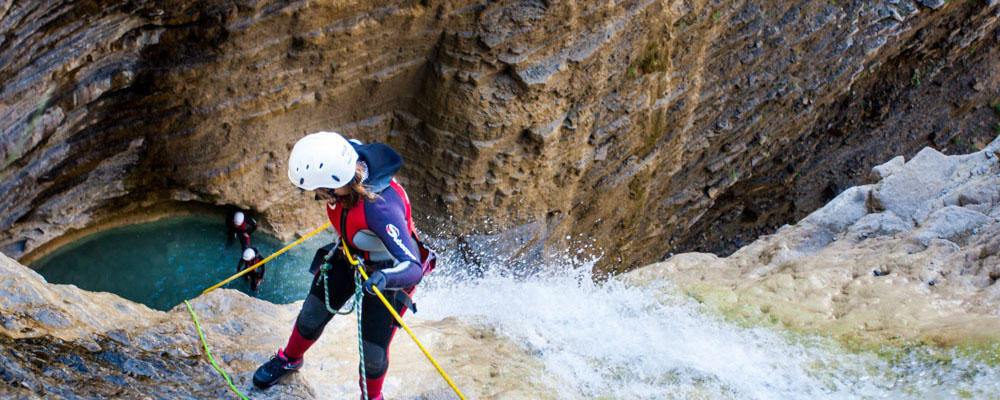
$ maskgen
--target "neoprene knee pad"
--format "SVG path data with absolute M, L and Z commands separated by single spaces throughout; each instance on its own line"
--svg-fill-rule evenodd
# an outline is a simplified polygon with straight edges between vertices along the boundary
M 311 340 L 316 340 L 321 334 L 325 326 L 332 318 L 333 314 L 329 313 L 322 299 L 314 295 L 309 295 L 304 302 L 296 321 L 295 326 L 299 333 L 304 339 Z
M 363 343 L 365 370 L 365 377 L 368 379 L 375 379 L 384 375 L 388 367 L 388 361 L 386 351 L 386 349 L 374 343 L 365 340 Z

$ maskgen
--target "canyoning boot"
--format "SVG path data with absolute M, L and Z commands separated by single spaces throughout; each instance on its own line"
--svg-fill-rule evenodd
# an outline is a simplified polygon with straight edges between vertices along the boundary
M 287 372 L 295 371 L 301 368 L 303 364 L 303 359 L 299 359 L 292 363 L 284 354 L 282 350 L 278 350 L 280 351 L 267 362 L 257 369 L 253 377 L 253 382 L 256 387 L 263 389 L 269 388 L 279 381 Z

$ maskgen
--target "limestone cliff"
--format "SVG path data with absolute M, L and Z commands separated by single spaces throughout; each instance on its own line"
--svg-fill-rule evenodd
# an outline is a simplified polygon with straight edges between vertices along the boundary
M 947 156 L 927 147 L 906 163 L 901 156 L 871 171 L 876 183 L 849 188 L 825 206 L 794 225 L 784 227 L 725 258 L 703 253 L 685 253 L 630 273 L 639 282 L 667 278 L 717 310 L 737 319 L 771 323 L 799 330 L 829 334 L 847 341 L 858 340 L 878 345 L 896 340 L 916 340 L 941 345 L 995 343 L 1000 337 L 1000 285 L 996 284 L 1000 274 L 1000 137 L 983 150 L 968 155 Z
M 593 241 L 595 252 L 616 248 L 602 263 L 614 268 L 660 259 L 673 250 L 695 248 L 726 252 L 743 240 L 803 216 L 863 177 L 868 168 L 896 154 L 908 155 L 929 144 L 954 153 L 985 143 L 997 121 L 1000 23 L 998 1 L 853 1 L 727 2 L 702 0 L 534 1 L 413 0 L 409 1 L 146 0 L 78 1 L 0 2 L 0 133 L 3 161 L 0 182 L 0 250 L 16 259 L 65 234 L 117 218 L 175 210 L 189 203 L 242 206 L 263 214 L 266 227 L 285 237 L 320 224 L 323 213 L 308 212 L 310 200 L 285 182 L 285 161 L 291 144 L 305 133 L 327 128 L 394 145 L 408 160 L 400 178 L 409 189 L 425 229 L 450 236 L 519 227 L 525 242 L 560 247 Z

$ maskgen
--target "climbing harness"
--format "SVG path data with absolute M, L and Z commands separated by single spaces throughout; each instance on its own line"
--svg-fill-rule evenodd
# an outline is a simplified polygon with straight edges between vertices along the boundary
M 248 400 L 246 396 L 241 393 L 234 385 L 229 377 L 216 363 L 210 352 L 205 338 L 196 315 L 192 308 L 186 299 L 185 303 L 194 320 L 198 333 L 204 348 L 209 359 L 214 368 L 221 373 L 227 382 L 230 388 L 244 400 Z

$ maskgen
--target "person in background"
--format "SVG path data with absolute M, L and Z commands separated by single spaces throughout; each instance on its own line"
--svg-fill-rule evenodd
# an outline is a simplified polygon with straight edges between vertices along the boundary
M 235 237 L 240 243 L 243 249 L 250 247 L 250 237 L 257 227 L 257 222 L 254 218 L 239 210 L 235 210 L 227 219 L 227 224 L 231 237 Z
M 329 219 L 348 247 L 351 256 L 363 259 L 369 278 L 362 283 L 364 294 L 361 305 L 361 334 L 364 372 L 359 381 L 367 390 L 368 400 L 383 400 L 381 389 L 389 363 L 388 350 L 397 326 L 388 310 L 374 294 L 374 288 L 378 289 L 401 316 L 413 305 L 410 298 L 417 284 L 434 266 L 434 254 L 419 243 L 407 194 L 393 177 L 402 165 L 402 158 L 395 150 L 383 143 L 362 144 L 344 139 L 340 134 L 332 132 L 318 132 L 302 137 L 290 153 L 288 175 L 291 182 L 301 189 L 314 191 L 317 199 L 326 200 L 325 210 Z M 271 387 L 289 372 L 301 369 L 305 352 L 317 341 L 336 310 L 342 307 L 356 293 L 355 267 L 350 263 L 341 246 L 332 245 L 324 248 L 329 252 L 323 267 L 316 270 L 311 287 L 297 318 L 286 346 L 255 372 L 253 382 L 259 388 Z
M 251 267 L 261 261 L 262 259 L 256 248 L 249 247 L 244 250 L 237 267 L 237 272 L 241 272 L 245 269 Z M 262 283 L 265 272 L 265 263 L 253 270 L 242 276 L 248 280 L 251 287 L 251 291 L 256 292 L 261 283 Z

